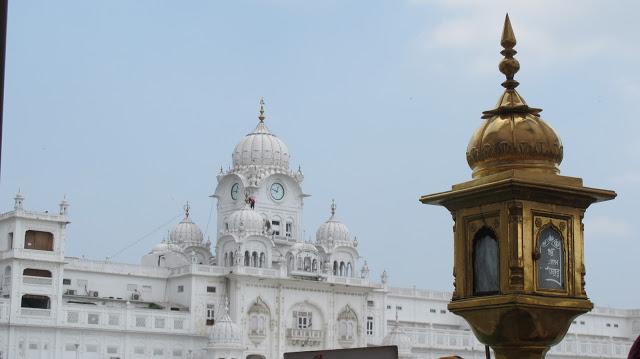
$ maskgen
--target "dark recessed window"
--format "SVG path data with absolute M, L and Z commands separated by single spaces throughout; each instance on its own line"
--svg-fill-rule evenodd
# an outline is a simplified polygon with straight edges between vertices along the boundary
M 180 293 L 184 292 L 184 286 L 182 285 L 178 285 L 177 290 L 178 293 Z
M 430 313 L 436 313 L 437 312 L 436 309 L 432 309 L 434 308 L 430 309 Z
M 216 287 L 214 286 L 207 286 L 207 293 L 216 293 Z
M 498 293 L 499 289 L 499 253 L 497 237 L 493 231 L 483 226 L 474 236 L 473 253 L 473 286 L 475 295 L 486 295 Z
M 38 295 L 24 294 L 21 299 L 21 307 L 24 308 L 50 309 L 50 299 L 46 296 Z
M 64 280 L 63 278 L 63 285 L 71 285 L 71 279 L 69 279 L 65 278 Z

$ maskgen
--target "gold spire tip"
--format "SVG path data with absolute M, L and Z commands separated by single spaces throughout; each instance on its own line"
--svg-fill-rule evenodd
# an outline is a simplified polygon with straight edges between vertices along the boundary
M 513 48 L 516 44 L 516 40 L 511 24 L 508 13 L 507 12 L 505 19 L 502 35 L 501 40 L 501 45 L 505 48 Z
M 265 104 L 264 99 L 265 98 L 261 97 L 260 102 L 259 116 L 258 117 L 260 121 L 260 122 L 264 122 L 265 117 L 264 112 L 265 114 L 264 106 Z
M 501 45 L 504 49 L 500 52 L 504 57 L 499 64 L 499 69 L 506 77 L 506 81 L 501 84 L 508 90 L 514 90 L 519 84 L 514 78 L 515 73 L 519 72 L 520 64 L 513 56 L 518 52 L 512 48 L 516 45 L 516 39 L 508 14 L 506 14 L 501 40 Z

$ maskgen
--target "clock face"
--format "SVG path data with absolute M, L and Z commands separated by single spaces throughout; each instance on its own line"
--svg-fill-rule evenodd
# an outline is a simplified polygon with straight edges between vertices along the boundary
M 279 183 L 273 183 L 271 186 L 270 190 L 270 194 L 273 199 L 278 201 L 283 199 L 285 192 L 283 185 Z
M 240 186 L 238 183 L 236 183 L 232 185 L 231 190 L 231 197 L 233 200 L 237 200 L 239 196 Z

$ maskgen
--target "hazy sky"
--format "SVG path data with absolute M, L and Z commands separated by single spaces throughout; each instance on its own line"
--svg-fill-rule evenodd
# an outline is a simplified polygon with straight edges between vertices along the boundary
M 446 190 L 472 176 L 465 159 L 467 141 L 480 123 L 480 113 L 494 106 L 501 92 L 502 75 L 497 71 L 503 15 L 509 11 L 518 42 L 520 92 L 531 106 L 543 108 L 542 117 L 556 129 L 564 144 L 562 174 L 583 177 L 587 186 L 614 189 L 620 195 L 616 200 L 592 206 L 585 217 L 587 291 L 597 306 L 640 307 L 639 265 L 640 239 L 632 230 L 640 199 L 640 121 L 637 114 L 640 93 L 639 2 L 572 1 L 357 1 L 63 0 L 12 0 L 10 5 L 0 209 L 12 210 L 14 192 L 21 187 L 27 209 L 54 211 L 65 193 L 71 205 L 66 254 L 105 259 L 180 213 L 183 202 L 190 200 L 194 220 L 215 242 L 215 206 L 211 198 L 220 166 L 228 167 L 235 144 L 255 126 L 259 97 L 266 97 L 268 127 L 288 144 L 294 169 L 300 164 L 306 176 L 305 228 L 308 239 L 328 216 L 331 198 L 337 199 L 338 215 L 358 238 L 361 255 L 367 259 L 375 278 L 386 268 L 392 285 L 451 290 L 452 252 L 451 218 L 446 209 L 419 204 L 419 195 Z M 113 259 L 133 263 L 163 238 L 172 222 Z

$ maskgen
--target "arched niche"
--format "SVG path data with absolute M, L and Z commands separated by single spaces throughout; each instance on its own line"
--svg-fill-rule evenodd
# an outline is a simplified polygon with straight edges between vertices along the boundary
M 483 227 L 476 232 L 473 241 L 473 289 L 474 295 L 489 295 L 499 293 L 499 246 L 497 237 L 494 231 L 487 227 Z
M 550 225 L 542 229 L 539 233 L 536 250 L 536 268 L 537 286 L 539 289 L 552 290 L 564 290 L 565 286 L 565 252 L 563 238 L 560 232 Z

